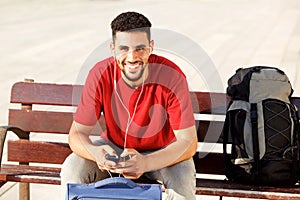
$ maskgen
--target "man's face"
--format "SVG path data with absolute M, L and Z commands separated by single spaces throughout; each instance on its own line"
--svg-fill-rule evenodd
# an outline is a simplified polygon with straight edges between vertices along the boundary
M 135 83 L 140 83 L 142 79 L 143 74 L 146 73 L 145 69 L 147 70 L 148 59 L 151 53 L 153 46 L 153 41 L 149 42 L 146 32 L 117 32 L 115 37 L 114 44 L 111 44 L 111 47 L 114 52 L 116 60 L 120 68 L 123 73 L 123 77 L 127 83 L 135 85 Z

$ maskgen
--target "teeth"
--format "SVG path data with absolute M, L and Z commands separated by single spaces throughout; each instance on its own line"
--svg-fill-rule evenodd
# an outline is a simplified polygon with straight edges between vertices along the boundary
M 130 69 L 134 69 L 140 66 L 140 63 L 138 62 L 134 63 L 128 63 L 126 64 Z

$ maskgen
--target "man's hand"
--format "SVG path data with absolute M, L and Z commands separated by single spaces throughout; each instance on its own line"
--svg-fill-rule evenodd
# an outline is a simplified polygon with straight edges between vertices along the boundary
M 115 151 L 111 146 L 107 145 L 102 145 L 100 146 L 95 146 L 95 152 L 98 152 L 95 154 L 94 152 L 95 159 L 98 166 L 101 171 L 108 170 L 114 170 L 117 163 L 113 161 L 106 158 L 106 155 L 117 155 Z
M 114 171 L 114 172 L 122 174 L 125 177 L 131 179 L 136 179 L 140 177 L 145 171 L 146 173 L 146 165 L 147 165 L 145 161 L 144 156 L 134 149 L 125 149 L 121 155 L 119 156 L 121 157 L 119 162 L 116 166 L 116 168 Z M 122 161 L 122 157 L 124 157 L 129 155 L 130 159 L 126 161 Z

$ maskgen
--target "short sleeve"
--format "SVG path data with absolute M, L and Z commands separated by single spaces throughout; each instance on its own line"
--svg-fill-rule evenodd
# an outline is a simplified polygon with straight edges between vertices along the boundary
M 74 119 L 75 121 L 79 123 L 88 126 L 94 126 L 100 117 L 102 109 L 102 102 L 101 87 L 99 75 L 94 67 L 89 73 L 84 86 L 83 89 L 80 101 L 75 114 Z
M 188 87 L 188 85 L 186 79 L 182 74 L 178 73 L 178 75 L 173 83 L 174 83 L 168 99 L 168 107 L 167 111 L 169 116 L 170 124 L 173 130 L 178 130 L 190 127 L 194 125 L 195 125 L 195 121 L 192 106 L 190 94 Z

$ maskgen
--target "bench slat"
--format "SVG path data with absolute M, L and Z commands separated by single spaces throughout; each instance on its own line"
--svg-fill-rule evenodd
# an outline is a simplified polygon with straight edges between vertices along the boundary
M 62 164 L 67 156 L 72 152 L 69 147 L 67 143 L 55 143 L 34 141 L 22 140 L 9 140 L 8 143 L 8 161 L 15 161 L 24 163 L 29 162 L 41 163 Z M 222 153 L 208 153 L 200 152 L 202 153 L 197 152 L 194 157 L 194 160 L 196 164 L 196 169 L 197 173 L 212 174 L 223 174 L 223 165 L 224 167 Z M 206 166 L 212 166 L 208 168 Z
M 38 83 L 18 82 L 13 85 L 11 93 L 11 103 L 34 104 L 54 105 L 71 106 L 77 106 L 79 101 L 83 86 L 81 85 L 57 84 L 42 83 Z M 195 113 L 212 114 L 224 114 L 229 101 L 229 97 L 225 93 L 205 92 L 190 92 L 191 96 L 193 107 Z M 292 97 L 295 104 L 300 107 L 300 97 Z
M 9 125 L 20 128 L 26 132 L 47 133 L 51 133 L 68 134 L 70 128 L 73 120 L 74 113 L 68 112 L 63 112 L 43 111 L 25 110 L 9 109 Z M 106 128 L 104 116 L 102 115 L 99 120 L 98 123 L 93 130 L 91 134 L 94 135 L 100 135 Z
M 273 187 L 261 186 L 256 186 L 246 185 L 230 182 L 230 183 L 226 180 L 199 179 L 197 179 L 196 186 L 196 194 L 206 195 L 223 196 L 233 197 L 250 198 L 267 199 L 278 200 L 283 199 L 296 200 L 300 199 L 300 186 L 298 185 L 294 187 L 284 188 Z
M 24 163 L 25 162 L 47 163 L 56 164 L 62 164 L 67 156 L 72 152 L 68 145 L 64 143 L 57 143 L 43 142 L 23 140 L 21 139 L 22 140 L 17 140 L 13 141 L 13 140 L 8 141 L 8 161 L 16 161 Z
M 16 165 L 2 164 L 0 174 L 0 180 L 3 181 L 23 182 L 32 183 L 52 184 L 56 184 L 56 185 L 60 184 L 60 168 L 52 167 L 29 166 L 23 165 Z
M 78 105 L 82 89 L 83 86 L 79 85 L 55 84 L 42 83 L 38 83 L 18 82 L 13 85 L 11 93 L 11 103 L 35 104 L 52 105 L 70 106 L 74 106 Z
M 67 112 L 57 112 L 41 111 L 23 110 L 9 109 L 9 125 L 18 127 L 27 132 L 53 133 L 57 133 L 68 134 L 71 124 L 73 120 L 73 113 Z M 223 125 L 223 121 L 211 121 L 203 120 L 201 121 L 197 121 L 198 133 L 198 140 L 202 142 L 202 141 L 209 142 L 218 142 L 219 137 L 220 136 L 214 133 L 221 133 Z M 92 135 L 99 135 L 105 128 L 105 121 L 103 115 L 100 120 L 100 128 L 94 130 Z
M 70 127 L 73 120 L 73 113 L 67 112 L 54 112 L 42 111 L 20 110 L 10 109 L 9 112 L 9 125 L 18 127 L 27 132 L 32 132 L 55 133 L 61 133 L 65 134 L 69 132 Z
M 82 91 L 83 86 L 81 85 L 58 84 L 40 83 L 18 82 L 13 85 L 11 93 L 11 103 L 34 104 L 50 105 L 71 106 L 77 106 L 79 102 Z M 194 112 L 196 113 L 211 114 L 209 113 L 218 114 L 224 114 L 226 107 L 228 99 L 227 94 L 220 93 L 198 92 L 191 92 L 191 100 L 192 98 Z
M 229 99 L 226 94 L 222 93 L 218 93 L 210 92 L 212 93 L 206 92 L 190 92 L 193 109 L 194 113 L 211 114 L 225 114 L 225 113 Z

